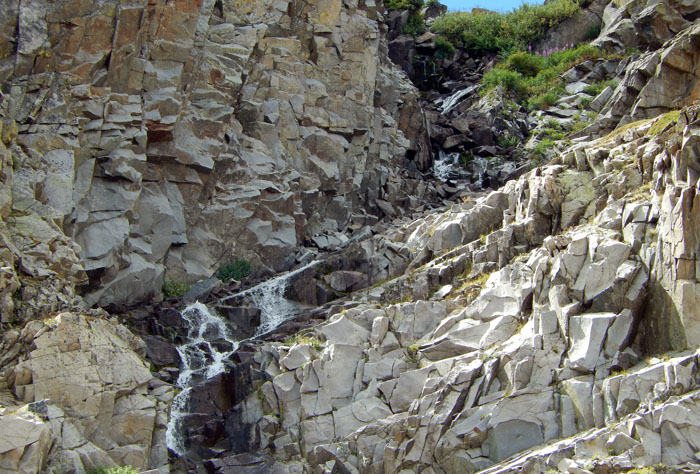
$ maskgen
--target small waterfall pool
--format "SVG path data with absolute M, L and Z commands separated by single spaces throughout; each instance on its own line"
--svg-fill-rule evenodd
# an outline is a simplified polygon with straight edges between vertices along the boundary
M 185 454 L 184 440 L 182 436 L 184 417 L 188 414 L 187 407 L 194 386 L 207 379 L 214 377 L 227 369 L 227 361 L 238 348 L 242 340 L 238 340 L 231 332 L 226 320 L 200 302 L 195 302 L 187 307 L 181 314 L 189 326 L 187 342 L 177 348 L 181 361 L 180 373 L 176 384 L 180 391 L 173 400 L 166 436 L 167 446 L 180 456 Z M 296 270 L 273 278 L 245 291 L 224 298 L 219 301 L 224 302 L 240 297 L 247 296 L 251 303 L 261 310 L 261 322 L 254 337 L 262 335 L 276 328 L 282 323 L 300 312 L 302 308 L 298 303 L 285 299 L 284 294 L 291 278 L 318 263 L 314 261 Z

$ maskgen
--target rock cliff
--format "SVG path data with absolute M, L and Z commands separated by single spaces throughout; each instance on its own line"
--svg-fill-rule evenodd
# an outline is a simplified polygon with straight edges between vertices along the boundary
M 417 94 L 405 77 L 388 61 L 381 17 L 373 1 L 281 2 L 200 1 L 152 2 L 15 1 L 6 4 L 0 17 L 0 77 L 3 117 L 16 123 L 6 201 L 14 210 L 36 215 L 80 247 L 73 248 L 88 279 L 82 291 L 88 304 L 128 305 L 159 296 L 164 274 L 189 281 L 208 277 L 235 255 L 252 261 L 260 272 L 280 271 L 295 264 L 294 253 L 306 239 L 326 233 L 348 233 L 382 217 L 417 210 L 430 190 L 409 177 L 432 166 L 424 118 L 416 100 Z
M 567 94 L 545 110 L 532 112 L 509 104 L 506 90 L 478 96 L 484 65 L 460 51 L 452 59 L 470 78 L 430 94 L 436 100 L 424 115 L 417 91 L 388 59 L 384 6 L 371 0 L 145 1 L 15 0 L 0 11 L 0 307 L 4 332 L 0 341 L 0 472 L 84 473 L 87 469 L 126 465 L 148 472 L 268 473 L 615 473 L 644 468 L 659 472 L 698 472 L 700 417 L 700 290 L 697 191 L 700 174 L 700 8 L 694 0 L 597 0 L 542 41 L 558 41 L 575 23 L 577 35 L 600 18 L 598 45 L 618 54 L 579 62 L 560 76 Z M 469 144 L 492 156 L 479 183 L 431 182 L 432 144 L 446 150 Z M 158 299 L 164 276 L 201 281 L 184 299 L 208 303 L 217 328 L 189 316 L 180 301 L 140 306 L 116 317 L 92 305 L 117 309 Z M 318 259 L 277 284 L 251 288 L 205 280 L 236 255 L 248 259 L 263 276 Z M 288 319 L 277 327 L 267 320 L 271 295 L 284 300 Z M 563 133 L 541 158 L 533 157 L 545 126 Z M 181 422 L 178 449 L 167 452 L 166 428 L 177 414 Z M 518 147 L 500 146 L 496 137 L 505 131 L 524 140 Z M 178 395 L 171 385 L 184 373 L 189 384 Z M 610 85 L 590 96 L 591 85 L 605 80 Z
M 81 472 L 92 469 L 129 465 L 140 469 L 168 467 L 168 458 L 165 437 L 170 403 L 173 397 L 173 387 L 153 377 L 142 357 L 146 355 L 143 342 L 114 320 L 108 320 L 105 314 L 85 315 L 65 312 L 50 319 L 32 321 L 20 331 L 12 330 L 5 333 L 0 346 L 2 354 L 0 374 L 0 388 L 3 395 L 0 420 L 3 436 L 0 446 L 0 468 L 5 472 L 35 473 L 44 472 L 50 456 L 48 472 Z

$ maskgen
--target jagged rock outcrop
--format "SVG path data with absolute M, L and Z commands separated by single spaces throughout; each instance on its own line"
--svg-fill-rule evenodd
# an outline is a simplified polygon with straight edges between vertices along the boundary
M 155 469 L 163 473 L 168 472 L 168 456 L 165 439 L 169 409 L 173 396 L 173 387 L 154 378 L 144 360 L 145 350 L 143 342 L 114 320 L 107 320 L 102 313 L 97 317 L 71 313 L 62 313 L 50 319 L 32 321 L 20 331 L 12 330 L 5 333 L 0 344 L 0 386 L 3 396 L 0 402 L 0 424 L 2 431 L 0 446 L 0 468 L 8 472 L 36 473 L 43 472 L 83 472 L 87 469 L 129 465 L 142 470 Z M 15 397 L 6 397 L 8 390 Z
M 4 333 L 0 345 L 0 469 L 18 472 L 73 472 L 120 464 L 164 472 L 408 473 L 590 471 L 611 473 L 661 462 L 694 468 L 697 455 L 700 326 L 696 191 L 700 173 L 697 4 L 688 0 L 607 2 L 600 45 L 648 48 L 630 57 L 583 62 L 564 74 L 570 96 L 540 116 L 509 107 L 499 91 L 477 98 L 480 63 L 461 65 L 471 76 L 449 86 L 465 90 L 436 106 L 430 131 L 440 147 L 485 156 L 505 154 L 497 133 L 524 139 L 533 122 L 572 116 L 587 82 L 620 77 L 621 83 L 590 99 L 598 119 L 550 153 L 551 161 L 536 168 L 498 169 L 490 186 L 513 177 L 498 191 L 468 194 L 438 211 L 415 217 L 435 195 L 445 199 L 457 188 L 433 185 L 421 179 L 431 164 L 425 120 L 415 90 L 387 60 L 381 9 L 370 0 L 242 2 L 232 0 L 101 2 L 31 0 L 10 2 L 0 14 L 0 138 L 0 306 L 4 323 L 9 315 L 35 320 Z M 247 291 L 213 304 L 225 319 L 221 326 L 202 326 L 170 307 L 149 318 L 147 308 L 124 315 L 144 336 L 145 343 L 103 312 L 86 310 L 74 290 L 81 284 L 89 304 L 118 306 L 157 296 L 165 272 L 181 278 L 210 277 L 217 265 L 237 253 L 270 273 L 315 258 L 312 251 L 295 252 L 302 244 L 339 250 L 300 272 L 284 291 L 314 308 L 255 340 L 233 342 L 226 330 L 246 339 L 270 328 Z M 203 356 L 179 417 L 185 437 L 168 461 L 166 426 L 174 389 L 160 379 L 174 382 L 181 354 L 171 345 L 184 341 Z M 214 349 L 229 360 L 216 360 L 218 375 L 207 379 Z M 219 294 L 210 280 L 191 295 Z
M 51 312 L 83 306 L 83 301 L 76 295 L 75 286 L 86 282 L 86 275 L 78 257 L 79 246 L 64 234 L 53 218 L 57 216 L 49 207 L 40 205 L 33 198 L 35 192 L 26 187 L 26 178 L 40 172 L 40 154 L 35 154 L 31 162 L 20 164 L 16 159 L 20 146 L 17 140 L 18 132 L 17 123 L 5 117 L 0 123 L 0 192 L 3 200 L 0 209 L 0 302 L 0 322 L 7 324 L 35 318 Z M 46 196 L 53 195 L 60 177 L 42 182 L 38 192 Z
M 691 26 L 698 17 L 699 12 L 697 3 L 691 0 L 670 0 L 662 2 L 643 0 L 621 0 L 609 2 L 605 6 L 602 17 L 603 22 L 601 34 L 596 43 L 606 47 L 614 47 L 623 50 L 627 48 L 641 48 L 657 49 L 679 33 Z
M 517 472 L 521 469 L 569 469 L 600 455 L 599 464 L 627 470 L 660 462 L 680 464 L 694 461 L 693 420 L 671 416 L 679 410 L 692 413 L 698 387 L 696 353 L 685 353 L 666 361 L 643 362 L 642 354 L 693 346 L 698 325 L 692 300 L 697 293 L 688 236 L 680 236 L 692 226 L 693 169 L 698 106 L 684 109 L 677 120 L 663 116 L 597 140 L 578 143 L 552 162 L 477 200 L 454 204 L 450 211 L 421 219 L 391 234 L 395 248 L 405 248 L 415 257 L 409 273 L 353 295 L 355 306 L 330 313 L 328 321 L 308 329 L 303 343 L 265 343 L 245 358 L 253 374 L 265 373 L 268 380 L 228 414 L 228 423 L 249 439 L 249 449 L 265 452 L 277 470 L 292 472 L 301 463 L 311 469 L 346 472 Z M 230 472 L 226 458 L 212 464 L 212 472 Z M 500 464 L 513 455 L 539 445 L 548 446 Z M 496 229 L 479 237 L 478 231 Z
M 10 151 L 15 168 L 12 202 L 14 212 L 29 209 L 58 223 L 57 232 L 63 232 L 81 247 L 78 254 L 89 279 L 85 296 L 90 305 L 131 304 L 159 295 L 165 270 L 178 279 L 206 278 L 235 254 L 252 261 L 259 270 L 278 271 L 294 264 L 294 253 L 308 237 L 370 223 L 385 214 L 411 212 L 416 201 L 429 197 L 429 188 L 418 194 L 411 169 L 426 170 L 432 165 L 427 133 L 415 90 L 387 59 L 380 14 L 374 2 L 244 2 L 204 0 L 189 2 L 82 2 L 77 0 L 14 2 L 5 5 L 0 19 L 0 78 L 3 116 L 18 122 L 16 146 Z
M 585 133 L 607 130 L 636 120 L 654 118 L 660 114 L 692 104 L 700 95 L 698 51 L 700 28 L 695 20 L 700 14 L 700 8 L 696 2 L 681 1 L 663 2 L 635 2 L 629 1 L 617 10 L 613 1 L 608 5 L 604 19 L 604 29 L 600 37 L 593 44 L 610 47 L 612 38 L 621 37 L 616 45 L 629 47 L 637 44 L 628 37 L 643 38 L 647 41 L 637 45 L 649 49 L 628 63 L 624 77 L 611 97 L 606 101 L 599 118 Z M 629 9 L 636 11 L 629 19 Z

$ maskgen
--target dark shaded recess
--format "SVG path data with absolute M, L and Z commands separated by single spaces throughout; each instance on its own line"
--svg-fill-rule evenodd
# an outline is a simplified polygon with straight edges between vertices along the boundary
M 688 343 L 678 310 L 667 291 L 662 286 L 660 282 L 650 279 L 647 297 L 643 307 L 635 343 L 644 356 L 664 353 L 669 351 L 686 349 Z
M 212 459 L 205 462 L 204 465 L 208 473 L 213 474 L 269 474 L 273 472 L 274 460 L 268 456 L 249 453 L 243 453 L 219 459 Z
M 219 18 L 223 18 L 223 5 L 221 0 L 216 0 L 215 5 L 214 3 L 213 14 Z

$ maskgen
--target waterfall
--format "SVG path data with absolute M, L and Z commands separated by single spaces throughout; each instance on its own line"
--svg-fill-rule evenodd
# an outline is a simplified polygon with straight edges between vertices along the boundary
M 234 339 L 224 319 L 213 313 L 203 303 L 195 302 L 187 307 L 181 314 L 189 326 L 187 342 L 177 348 L 181 361 L 181 368 L 176 385 L 181 391 L 175 397 L 172 404 L 170 418 L 166 434 L 167 446 L 180 455 L 185 453 L 184 442 L 181 435 L 183 427 L 182 425 L 193 386 L 202 381 L 217 375 L 225 370 L 225 362 L 238 347 L 239 342 Z
M 460 160 L 460 153 L 447 153 L 441 150 L 438 153 L 438 159 L 434 161 L 432 173 L 437 179 L 444 182 L 451 178 L 460 177 L 465 173 L 459 162 Z
M 459 90 L 448 97 L 439 100 L 435 102 L 441 114 L 446 115 L 450 113 L 463 99 L 478 90 L 479 86 L 478 85 L 469 87 Z
M 181 313 L 188 326 L 187 342 L 176 348 L 182 361 L 176 386 L 181 390 L 173 400 L 166 435 L 167 447 L 180 455 L 185 455 L 184 440 L 182 436 L 184 417 L 188 414 L 187 407 L 194 386 L 225 371 L 227 361 L 243 341 L 235 339 L 226 320 L 200 302 L 192 303 Z M 247 296 L 253 304 L 261 310 L 261 322 L 254 337 L 265 334 L 302 310 L 301 305 L 285 298 L 284 294 L 291 278 L 318 263 L 314 261 L 294 271 L 281 275 L 242 292 L 220 299 L 220 303 L 239 297 Z
M 255 336 L 259 336 L 268 332 L 274 329 L 290 317 L 300 312 L 303 308 L 299 303 L 286 299 L 284 295 L 288 285 L 289 279 L 316 265 L 318 261 L 314 261 L 291 272 L 264 282 L 254 287 L 233 295 L 221 299 L 222 303 L 237 298 L 247 296 L 253 305 L 261 310 L 261 322 L 256 332 Z

